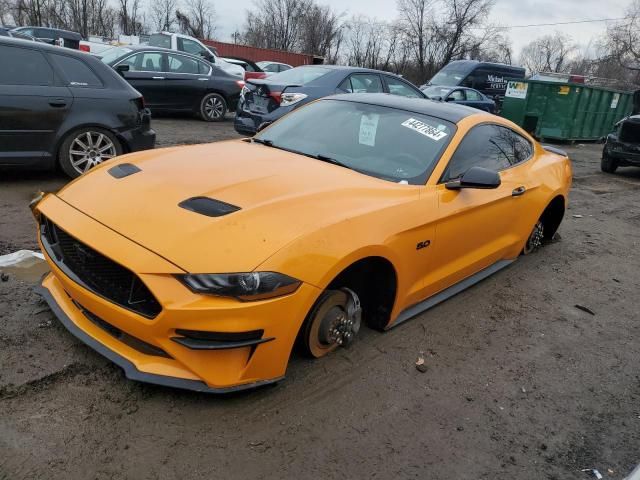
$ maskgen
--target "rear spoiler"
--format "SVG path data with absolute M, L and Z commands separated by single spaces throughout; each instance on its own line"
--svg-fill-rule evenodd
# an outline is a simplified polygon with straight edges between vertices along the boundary
M 568 154 L 565 151 L 552 146 L 546 145 L 542 145 L 543 149 L 549 152 L 557 154 L 568 158 Z

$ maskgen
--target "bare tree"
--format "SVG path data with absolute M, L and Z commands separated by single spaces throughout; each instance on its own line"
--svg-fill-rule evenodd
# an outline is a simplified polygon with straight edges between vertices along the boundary
M 522 51 L 520 57 L 520 61 L 527 69 L 531 74 L 543 72 L 566 73 L 571 59 L 576 50 L 576 46 L 572 42 L 570 37 L 559 32 L 552 35 L 547 35 L 534 40 L 525 46 Z
M 158 31 L 171 31 L 176 22 L 176 18 L 175 14 L 178 4 L 177 0 L 152 0 L 150 4 L 151 19 L 154 29 Z
M 144 23 L 140 9 L 140 0 L 119 0 L 119 19 L 121 32 L 125 35 L 140 35 L 144 29 Z
M 254 0 L 255 9 L 258 13 L 248 12 L 245 24 L 243 37 L 246 44 L 261 47 L 295 51 L 299 46 L 300 34 L 305 24 L 304 20 L 308 12 L 312 10 L 314 4 L 313 0 Z
M 212 3 L 207 0 L 185 0 L 186 10 L 182 11 L 176 10 L 176 17 L 182 32 L 197 38 L 209 39 L 213 37 L 216 28 L 214 19 L 215 15 L 215 9 Z
M 435 0 L 398 0 L 397 5 L 400 18 L 400 25 L 404 32 L 406 42 L 408 47 L 413 53 L 420 77 L 425 77 L 427 69 L 427 47 L 433 36 L 434 30 L 434 26 L 432 22 L 432 7 Z
M 343 35 L 343 27 L 341 20 L 342 15 L 337 14 L 328 6 L 323 6 L 313 5 L 306 14 L 303 19 L 303 26 L 300 32 L 300 36 L 298 44 L 298 49 L 302 52 L 318 55 L 324 57 L 330 63 L 337 58 Z

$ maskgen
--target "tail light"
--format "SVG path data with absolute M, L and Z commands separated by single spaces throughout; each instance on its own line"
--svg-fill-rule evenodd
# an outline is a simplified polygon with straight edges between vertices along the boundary
M 85 52 L 90 52 L 90 46 L 88 45 L 80 44 L 79 46 L 79 50 Z
M 141 96 L 134 99 L 132 99 L 132 101 L 136 106 L 138 110 L 144 110 L 145 108 L 145 101 L 143 96 Z
M 279 104 L 281 103 L 282 93 L 283 92 L 270 92 L 269 95 L 272 98 Z
M 243 80 L 237 80 L 236 83 L 241 90 L 245 85 L 245 81 Z

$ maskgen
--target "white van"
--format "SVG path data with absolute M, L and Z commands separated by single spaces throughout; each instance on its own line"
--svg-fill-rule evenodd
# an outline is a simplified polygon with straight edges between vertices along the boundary
M 244 70 L 241 66 L 232 64 L 217 56 L 213 50 L 202 43 L 196 38 L 181 34 L 166 32 L 160 32 L 150 35 L 149 42 L 149 46 L 161 47 L 173 50 L 181 51 L 200 56 L 212 63 L 227 73 L 244 79 Z

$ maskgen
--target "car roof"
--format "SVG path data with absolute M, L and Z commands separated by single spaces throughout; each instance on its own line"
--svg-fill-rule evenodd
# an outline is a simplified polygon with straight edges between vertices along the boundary
M 78 50 L 58 46 L 50 45 L 46 43 L 12 37 L 0 37 L 0 44 L 4 45 L 27 46 L 33 49 L 37 49 L 54 53 L 62 53 L 66 55 L 85 58 L 89 55 L 85 52 Z
M 122 45 L 116 48 L 127 48 L 131 50 L 136 52 L 141 51 L 155 51 L 164 53 L 168 53 L 177 54 L 193 58 L 199 60 L 204 60 L 202 57 L 188 53 L 183 51 L 179 51 L 166 48 L 146 45 Z
M 37 29 L 53 31 L 62 34 L 66 35 L 67 38 L 72 39 L 78 40 L 82 40 L 82 37 L 80 33 L 68 30 L 57 28 L 48 27 L 34 26 L 24 26 L 13 29 L 19 32 L 24 29 Z
M 476 109 L 466 106 L 435 101 L 427 99 L 420 99 L 405 97 L 384 93 L 355 93 L 353 94 L 343 94 L 326 97 L 320 101 L 329 99 L 334 100 L 346 101 L 376 105 L 403 110 L 434 117 L 454 123 L 458 123 L 465 118 L 482 112 Z

